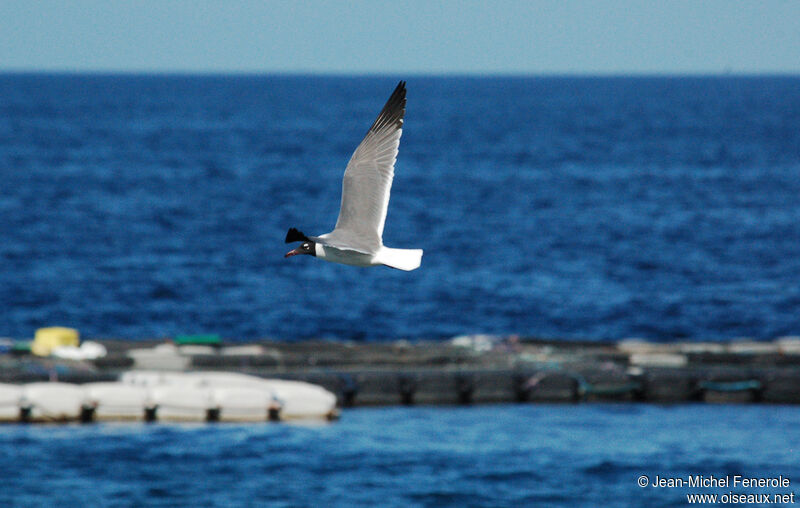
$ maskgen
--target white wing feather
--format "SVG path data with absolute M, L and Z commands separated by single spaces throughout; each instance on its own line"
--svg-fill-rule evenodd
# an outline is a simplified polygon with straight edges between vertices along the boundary
M 371 254 L 377 253 L 382 246 L 382 237 L 388 206 L 396 159 L 402 130 L 406 99 L 405 83 L 401 81 L 349 161 L 343 178 L 341 207 L 337 222 L 332 232 L 316 238 L 320 242 L 337 248 L 351 250 Z

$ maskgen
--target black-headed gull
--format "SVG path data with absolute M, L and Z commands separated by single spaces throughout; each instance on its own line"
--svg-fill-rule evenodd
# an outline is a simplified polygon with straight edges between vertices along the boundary
M 401 134 L 406 101 L 405 81 L 401 81 L 396 88 L 362 141 L 353 154 L 346 168 L 343 179 L 341 204 L 338 219 L 332 232 L 316 237 L 306 235 L 294 228 L 289 229 L 285 239 L 286 243 L 298 241 L 303 242 L 299 247 L 287 253 L 285 257 L 301 254 L 307 254 L 327 261 L 362 267 L 383 265 L 407 271 L 420 267 L 423 251 L 419 249 L 403 249 L 389 248 L 383 245 L 382 237 Z

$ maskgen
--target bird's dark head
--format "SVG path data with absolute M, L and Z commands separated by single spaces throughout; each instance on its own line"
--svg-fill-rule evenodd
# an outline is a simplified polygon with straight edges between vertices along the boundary
M 285 254 L 285 258 L 301 254 L 306 254 L 316 256 L 315 245 L 314 241 L 304 241 L 298 248 L 294 249 Z
M 298 248 L 291 251 L 286 254 L 285 257 L 286 258 L 300 254 L 306 254 L 316 256 L 315 243 L 304 234 L 295 228 L 290 228 L 285 239 L 285 243 L 290 243 L 299 241 L 303 242 Z

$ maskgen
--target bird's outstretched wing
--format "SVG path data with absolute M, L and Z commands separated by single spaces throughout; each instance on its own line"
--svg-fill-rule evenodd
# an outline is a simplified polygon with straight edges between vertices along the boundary
M 376 253 L 382 247 L 382 235 L 387 212 L 396 159 L 401 135 L 406 101 L 405 81 L 401 81 L 397 86 L 368 132 L 353 154 L 348 164 L 343 178 L 341 206 L 336 226 L 332 232 L 319 237 L 319 241 L 338 248 L 353 250 L 370 254 Z

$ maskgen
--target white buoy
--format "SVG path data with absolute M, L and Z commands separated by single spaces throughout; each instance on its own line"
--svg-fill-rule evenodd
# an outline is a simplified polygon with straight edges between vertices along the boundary
M 20 400 L 22 396 L 22 388 L 18 385 L 6 384 L 0 383 L 0 422 L 14 422 L 19 420 L 20 416 Z
M 299 381 L 294 381 L 270 379 L 266 379 L 261 382 L 272 394 L 280 406 L 280 420 L 299 419 L 309 419 L 330 418 L 335 416 L 337 397 L 332 393 L 319 386 Z
M 208 388 L 201 388 L 185 385 L 164 385 L 154 387 L 150 389 L 151 402 L 156 406 L 156 419 L 160 421 L 207 421 L 209 409 L 215 409 L 211 392 Z
M 243 387 L 231 386 L 212 389 L 212 404 L 219 412 L 218 417 L 219 421 L 250 422 L 262 422 L 268 420 L 270 416 L 270 409 L 277 409 L 271 394 L 261 388 L 253 387 Z
M 94 408 L 94 419 L 100 421 L 133 420 L 145 420 L 145 410 L 151 406 L 148 388 L 145 387 L 114 382 L 98 382 L 83 385 L 85 397 L 85 404 Z
M 28 418 L 32 421 L 54 421 L 77 420 L 81 417 L 84 400 L 84 391 L 79 387 L 72 384 L 53 382 L 41 382 L 23 385 L 21 405 L 22 409 L 28 411 Z

